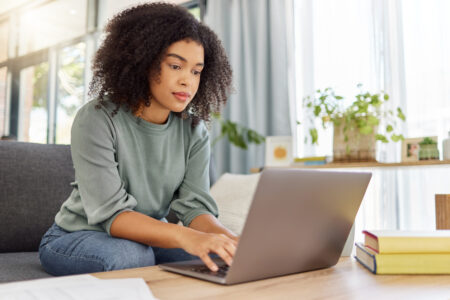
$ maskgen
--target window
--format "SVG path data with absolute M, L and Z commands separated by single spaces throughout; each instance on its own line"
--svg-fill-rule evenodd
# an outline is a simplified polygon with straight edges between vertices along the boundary
M 201 14 L 200 7 L 198 6 L 194 6 L 196 7 L 189 8 L 189 12 L 195 16 L 198 20 L 201 20 Z
M 385 4 L 373 1 L 344 0 L 337 2 L 330 0 L 310 1 L 310 19 L 308 24 L 300 24 L 295 28 L 300 32 L 296 42 L 298 58 L 305 48 L 309 49 L 308 56 L 303 57 L 304 66 L 298 77 L 303 83 L 297 84 L 302 87 L 298 100 L 320 88 L 333 87 L 339 95 L 351 100 L 357 92 L 356 85 L 362 83 L 364 88 L 375 92 L 384 89 L 390 96 L 390 105 L 394 107 L 401 106 L 406 115 L 407 120 L 402 129 L 404 137 L 439 136 L 440 140 L 446 137 L 450 127 L 450 65 L 449 61 L 450 41 L 448 34 L 450 23 L 444 12 L 450 9 L 450 2 L 443 0 L 424 1 L 416 0 L 393 1 Z M 332 155 L 332 130 L 319 131 L 319 146 L 313 149 L 302 142 L 308 134 L 302 130 L 307 127 L 300 124 L 298 134 L 298 148 L 304 152 L 299 155 Z M 400 159 L 399 151 L 380 144 L 379 159 L 394 161 Z M 304 123 L 301 108 L 298 113 L 298 119 Z M 303 106 L 299 101 L 298 106 Z
M 82 105 L 84 101 L 84 90 L 85 85 L 84 80 L 84 76 L 86 56 L 86 43 L 79 43 L 75 45 L 66 47 L 61 50 L 59 56 L 59 63 L 57 77 L 57 96 L 56 119 L 55 142 L 59 144 L 70 144 L 70 133 L 73 120 L 77 111 Z
M 7 16 L 0 14 L 0 66 L 0 133 L 16 135 L 20 141 L 47 143 L 69 144 L 71 128 L 76 112 L 86 102 L 89 79 L 92 74 L 87 63 L 93 57 L 100 34 L 96 25 L 102 20 L 107 19 L 127 5 L 133 5 L 140 2 L 133 0 L 107 1 L 95 0 L 49 0 L 38 2 L 30 2 L 10 8 Z M 201 20 L 205 0 L 196 0 L 181 3 Z M 102 15 L 97 14 L 100 6 Z M 3 126 L 8 122 L 10 126 Z
M 0 22 L 0 62 L 6 61 L 8 57 L 8 35 L 9 25 L 8 21 L 2 21 L 4 22 Z
M 87 1 L 71 0 L 61 0 L 57 1 L 53 1 L 48 4 L 29 10 L 19 16 L 19 55 L 24 55 L 34 51 L 42 49 L 56 44 L 65 41 L 81 36 L 86 33 L 86 23 Z
M 183 6 L 187 8 L 191 14 L 193 14 L 197 19 L 198 20 L 203 20 L 204 13 L 205 9 L 205 6 L 204 1 L 200 0 L 191 0 L 193 1 L 188 1 L 181 4 Z
M 8 37 L 9 23 L 7 19 L 0 22 L 0 136 L 5 135 L 6 123 L 8 119 L 6 115 L 8 110 L 7 109 L 7 71 L 8 71 L 7 67 L 2 65 L 8 58 Z
M 300 50 L 307 48 L 303 58 L 305 67 L 309 69 L 296 77 L 304 81 L 303 85 L 304 93 L 300 95 L 299 100 L 316 90 L 332 87 L 338 95 L 342 95 L 347 100 L 353 101 L 353 97 L 358 91 L 357 84 L 362 83 L 369 91 L 377 87 L 376 63 L 380 58 L 374 59 L 375 53 L 371 23 L 369 19 L 372 8 L 370 1 L 347 0 L 338 1 L 320 0 L 311 2 L 310 24 L 298 24 L 296 28 L 305 29 L 300 34 L 302 40 L 296 39 L 296 56 L 301 57 Z M 309 137 L 308 126 L 303 126 L 308 122 L 307 118 L 303 118 L 302 102 L 299 102 L 298 118 L 301 122 L 297 136 L 297 147 L 300 151 L 299 156 L 318 155 L 332 155 L 332 147 L 333 132 L 332 128 L 324 129 L 319 124 L 315 124 L 319 132 L 319 145 L 314 147 L 309 144 L 304 144 L 304 138 Z M 297 18 L 296 22 L 302 22 Z
M 448 33 L 450 21 L 446 14 L 450 9 L 450 2 L 445 0 L 409 0 L 387 1 L 331 0 L 306 0 L 293 3 L 297 6 L 294 15 L 303 17 L 296 19 L 296 58 L 301 58 L 297 70 L 299 101 L 316 90 L 331 86 L 338 94 L 352 99 L 356 84 L 361 83 L 371 91 L 385 90 L 390 96 L 389 104 L 393 107 L 401 106 L 406 116 L 406 121 L 401 129 L 405 137 L 439 136 L 439 148 L 442 138 L 446 137 L 450 127 L 450 59 L 450 37 Z M 373 177 L 356 222 L 357 232 L 365 228 L 390 229 L 433 229 L 435 220 L 434 195 L 448 188 L 448 165 L 437 168 L 410 168 L 398 170 L 371 170 Z M 319 146 L 314 148 L 303 144 L 305 133 L 301 124 L 298 128 L 298 147 L 303 152 L 298 155 L 332 155 L 332 131 L 319 132 Z M 386 145 L 380 143 L 377 158 L 381 161 L 400 161 L 400 145 L 391 143 Z M 298 119 L 302 122 L 302 110 L 299 108 Z
M 70 129 L 77 110 L 86 100 L 87 82 L 91 73 L 86 71 L 85 62 L 95 51 L 97 12 L 98 0 L 51 0 L 29 2 L 8 11 L 8 15 L 0 15 L 0 24 L 0 133 L 15 135 L 19 141 L 42 143 L 70 144 Z
M 7 76 L 7 69 L 6 67 L 2 67 L 1 69 L 0 67 L 0 136 L 4 135 L 5 133 L 5 123 L 8 119 L 6 115 L 7 113 L 7 100 L 6 96 Z
M 28 67 L 20 71 L 20 103 L 19 114 L 20 118 L 19 125 L 19 140 L 27 142 L 44 143 L 48 143 L 48 76 L 49 64 L 45 62 L 34 66 Z
M 447 137 L 447 133 L 450 129 L 450 39 L 449 35 L 450 27 L 450 22 L 446 12 L 450 11 L 450 3 L 446 1 L 422 1 L 413 0 L 409 1 L 402 1 L 402 21 L 405 75 L 406 111 L 407 120 L 406 133 L 409 137 L 438 136 L 440 141 Z

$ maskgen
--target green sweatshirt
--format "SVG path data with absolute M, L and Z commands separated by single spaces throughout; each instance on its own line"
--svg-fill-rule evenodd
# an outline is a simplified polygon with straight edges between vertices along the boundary
M 202 122 L 195 128 L 191 128 L 191 119 L 183 120 L 170 113 L 167 123 L 160 125 L 151 123 L 134 116 L 131 112 L 121 108 L 116 115 L 112 116 L 115 105 L 111 102 L 107 102 L 107 107 L 95 108 L 99 101 L 93 100 L 80 108 L 73 123 L 71 134 L 71 150 L 75 173 L 74 189 L 55 217 L 56 224 L 68 231 L 90 230 L 105 231 L 110 235 L 110 226 L 117 215 L 125 211 L 136 211 L 157 219 L 163 220 L 171 207 L 186 227 L 195 217 L 202 214 L 218 215 L 217 205 L 209 194 L 209 168 L 210 148 L 208 131 Z

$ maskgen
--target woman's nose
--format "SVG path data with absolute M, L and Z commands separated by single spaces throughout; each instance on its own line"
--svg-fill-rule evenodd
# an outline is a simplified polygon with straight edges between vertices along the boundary
M 180 77 L 179 80 L 179 84 L 186 87 L 190 87 L 192 85 L 193 81 L 192 74 L 189 72 L 183 72 Z
M 188 78 L 184 77 L 182 77 L 181 79 L 180 77 L 179 84 L 186 87 L 190 86 L 190 83 Z

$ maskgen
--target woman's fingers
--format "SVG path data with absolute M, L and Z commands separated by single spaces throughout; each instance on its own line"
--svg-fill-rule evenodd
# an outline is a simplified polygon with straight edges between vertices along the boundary
M 226 237 L 222 237 L 217 241 L 216 241 L 215 245 L 209 249 L 209 251 L 217 254 L 227 265 L 231 266 L 236 248 L 234 244 L 231 240 Z M 217 265 L 211 259 L 208 254 L 205 254 L 200 257 L 210 270 L 217 271 L 218 269 Z
M 236 245 L 232 243 L 227 243 L 225 246 L 226 251 L 233 257 L 234 257 L 236 250 Z
M 210 270 L 216 272 L 218 271 L 218 267 L 212 260 L 209 256 L 208 254 L 204 254 L 198 257 L 200 257 L 200 258 Z
M 219 234 L 203 233 L 193 232 L 192 238 L 185 240 L 186 244 L 183 248 L 188 252 L 199 257 L 211 271 L 218 271 L 218 267 L 214 262 L 209 256 L 210 253 L 214 253 L 218 255 L 223 261 L 229 265 L 231 265 L 236 251 L 237 242 L 231 238 L 223 234 Z
M 223 260 L 230 266 L 232 263 L 232 256 L 223 248 L 219 248 L 219 249 L 215 251 L 222 259 Z
M 219 255 L 227 264 L 231 266 L 236 249 L 236 247 L 234 241 L 225 236 L 221 236 L 221 241 L 213 248 L 210 250 L 212 251 Z

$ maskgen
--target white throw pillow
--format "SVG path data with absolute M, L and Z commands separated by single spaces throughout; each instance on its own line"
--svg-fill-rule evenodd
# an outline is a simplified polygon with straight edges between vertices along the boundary
M 219 210 L 219 221 L 227 228 L 236 234 L 240 235 L 242 231 L 250 205 L 260 177 L 260 173 L 247 175 L 224 173 L 211 188 L 211 194 L 218 206 Z

